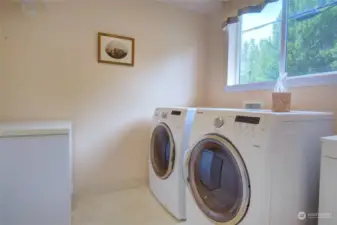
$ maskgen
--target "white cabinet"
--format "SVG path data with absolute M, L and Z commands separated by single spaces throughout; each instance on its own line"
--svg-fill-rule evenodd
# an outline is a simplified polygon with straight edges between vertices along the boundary
M 323 141 L 322 151 L 321 170 L 320 190 L 319 217 L 320 217 L 319 221 L 319 225 L 337 225 L 337 176 L 336 178 L 337 170 L 337 137 L 331 137 L 329 138 L 324 138 Z
M 12 134 L 0 136 L 0 225 L 69 225 L 71 220 L 71 201 L 72 187 L 70 143 L 70 130 L 59 131 L 55 132 L 52 129 L 47 131 L 43 130 L 23 133 L 19 131 L 17 136 Z

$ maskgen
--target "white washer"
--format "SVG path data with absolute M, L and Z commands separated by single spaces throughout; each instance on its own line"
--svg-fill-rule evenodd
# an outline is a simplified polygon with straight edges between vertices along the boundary
M 157 108 L 153 117 L 153 124 L 149 162 L 149 187 L 153 194 L 161 204 L 162 206 L 178 220 L 186 220 L 185 192 L 185 184 L 183 178 L 182 172 L 184 152 L 187 149 L 190 132 L 195 113 L 195 109 L 189 108 Z
M 337 136 L 322 138 L 322 148 L 321 169 L 320 192 L 319 215 L 319 225 L 333 225 L 337 224 L 337 181 L 336 177 L 337 169 Z
M 273 113 L 269 111 L 256 111 L 221 109 L 198 109 L 196 113 L 190 136 L 190 149 L 185 153 L 184 162 L 184 174 L 188 185 L 186 191 L 187 224 L 194 225 L 289 225 L 310 225 L 317 224 L 317 219 L 305 219 L 306 213 L 315 213 L 318 209 L 318 196 L 320 153 L 320 138 L 333 134 L 333 118 L 331 113 L 307 112 Z

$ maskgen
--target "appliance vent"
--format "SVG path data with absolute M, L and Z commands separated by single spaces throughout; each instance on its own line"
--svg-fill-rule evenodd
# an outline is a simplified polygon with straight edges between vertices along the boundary
M 244 107 L 245 109 L 254 110 L 259 110 L 263 108 L 263 104 L 260 102 L 244 102 Z
M 35 15 L 39 10 L 44 9 L 47 3 L 56 3 L 66 1 L 64 0 L 10 0 L 15 3 L 18 3 L 22 6 L 21 7 L 22 12 L 31 15 Z

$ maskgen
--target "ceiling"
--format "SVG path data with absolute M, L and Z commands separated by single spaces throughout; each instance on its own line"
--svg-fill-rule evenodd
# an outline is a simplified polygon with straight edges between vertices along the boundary
M 210 13 L 220 8 L 221 8 L 221 4 L 228 0 L 156 0 L 163 2 L 176 5 L 183 8 L 205 14 Z
M 197 12 L 201 13 L 206 14 L 216 11 L 217 9 L 221 9 L 221 6 L 223 2 L 230 1 L 228 0 L 155 0 L 162 2 L 175 5 L 179 7 Z M 49 3 L 67 1 L 65 0 L 9 0 L 15 2 L 20 2 L 24 4 L 32 5 L 40 3 Z

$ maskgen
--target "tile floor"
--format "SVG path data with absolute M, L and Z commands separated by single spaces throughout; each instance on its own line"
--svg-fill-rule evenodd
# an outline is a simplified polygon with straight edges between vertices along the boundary
M 80 199 L 77 204 L 73 213 L 73 225 L 179 225 L 184 225 L 184 223 L 178 222 L 171 217 L 154 198 L 146 186 L 135 189 L 130 189 L 102 195 Z

